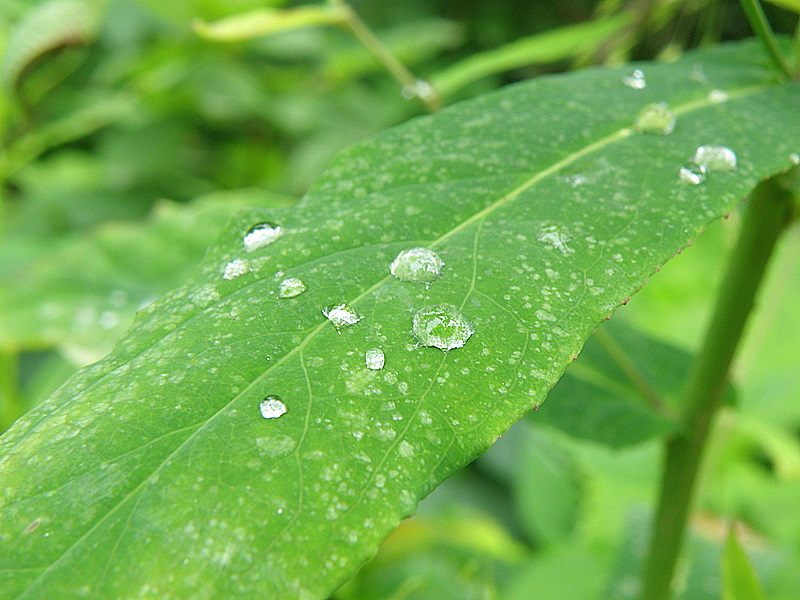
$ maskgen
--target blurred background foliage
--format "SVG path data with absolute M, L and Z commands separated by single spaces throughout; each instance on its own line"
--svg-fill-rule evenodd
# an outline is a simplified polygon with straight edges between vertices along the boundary
M 433 108 L 424 96 L 434 92 L 444 105 L 523 79 L 590 65 L 642 60 L 669 60 L 687 49 L 752 35 L 738 3 L 732 0 L 455 0 L 353 1 L 352 8 L 388 53 L 433 88 L 401 85 L 346 23 L 317 19 L 342 3 L 313 5 L 267 0 L 0 0 L 0 431 L 81 367 L 105 355 L 142 307 L 185 280 L 229 216 L 243 205 L 289 206 L 298 200 L 338 150 L 357 140 Z M 671 263 L 594 337 L 543 406 L 516 425 L 490 451 L 423 501 L 418 515 L 402 524 L 358 575 L 335 594 L 338 600 L 634 598 L 658 472 L 659 437 L 676 427 L 670 415 L 707 315 L 719 270 L 736 228 L 736 215 L 714 226 Z M 771 270 L 704 467 L 678 597 L 695 600 L 729 598 L 752 564 L 768 599 L 800 598 L 800 276 L 797 226 L 785 238 Z M 797 26 L 800 0 L 776 0 L 764 7 L 775 30 L 788 34 Z

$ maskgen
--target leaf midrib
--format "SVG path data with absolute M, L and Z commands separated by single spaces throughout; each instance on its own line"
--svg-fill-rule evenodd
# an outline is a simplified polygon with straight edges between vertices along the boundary
M 43 578 L 110 517 L 130 498 L 144 489 L 154 476 L 202 432 L 221 414 L 252 389 L 268 375 L 304 349 L 328 324 L 327 319 L 311 329 L 303 340 L 267 368 L 246 387 L 215 412 L 188 437 L 163 459 L 151 473 L 107 511 L 100 519 L 64 551 L 62 555 L 43 571 L 17 599 L 23 600 Z M 500 208 L 543 179 L 590 153 L 605 147 L 616 141 L 624 139 L 635 133 L 631 127 L 624 127 L 575 151 L 548 167 L 538 172 L 494 202 L 454 227 L 429 244 L 428 248 L 436 248 L 451 237 Z M 687 102 L 672 109 L 676 116 L 713 105 L 723 104 L 779 85 L 774 82 L 742 87 L 728 92 L 728 99 L 720 103 L 710 100 L 706 97 Z M 103 375 L 80 393 L 85 393 L 107 377 L 177 332 L 190 321 L 224 300 L 220 300 L 193 316 L 171 332 L 119 366 Z M 375 291 L 392 277 L 387 275 L 355 297 L 349 304 L 354 305 Z

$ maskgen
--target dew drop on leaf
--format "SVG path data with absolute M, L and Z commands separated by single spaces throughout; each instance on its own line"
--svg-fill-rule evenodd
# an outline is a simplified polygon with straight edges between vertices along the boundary
M 259 406 L 261 414 L 264 419 L 274 419 L 281 416 L 287 412 L 287 408 L 281 399 L 281 398 L 275 395 L 269 395 L 263 400 L 261 402 Z
M 643 133 L 667 135 L 674 130 L 676 119 L 674 114 L 670 109 L 667 103 L 663 102 L 649 104 L 642 108 L 635 122 L 635 127 L 638 132 Z
M 695 164 L 691 164 L 681 168 L 679 172 L 679 178 L 682 182 L 691 184 L 698 185 L 704 182 L 706 178 L 706 168 L 703 166 L 699 166 Z
M 448 304 L 428 306 L 419 310 L 412 317 L 412 333 L 420 344 L 437 348 L 447 351 L 456 348 L 462 347 L 474 332 L 473 326 L 456 307 Z
M 624 77 L 622 81 L 625 85 L 633 89 L 643 89 L 646 87 L 646 83 L 643 72 L 638 69 L 633 71 L 632 75 Z
M 223 278 L 229 280 L 235 279 L 249 271 L 249 263 L 247 260 L 239 259 L 234 259 L 226 264 L 223 274 Z
M 568 242 L 570 241 L 571 237 L 564 229 L 557 226 L 548 226 L 541 229 L 537 235 L 537 239 L 541 242 L 545 242 L 565 255 L 571 254 L 575 251 L 569 247 Z
M 334 326 L 338 329 L 352 325 L 353 325 L 360 321 L 362 318 L 356 311 L 349 307 L 345 302 L 341 304 L 327 308 L 322 311 L 324 316 L 329 319 Z
M 390 266 L 390 272 L 399 279 L 412 282 L 430 283 L 440 277 L 445 263 L 436 252 L 424 247 L 415 247 L 400 252 Z
M 789 157 L 793 164 L 798 165 L 800 165 L 800 154 L 796 153 L 790 153 Z
M 737 158 L 734 152 L 730 148 L 723 146 L 704 145 L 697 148 L 692 161 L 697 165 L 704 168 L 708 171 L 726 171 L 735 170 L 737 166 Z
M 290 277 L 282 280 L 279 285 L 279 292 L 278 294 L 279 298 L 292 298 L 301 294 L 307 290 L 307 287 L 301 279 L 294 277 Z
M 244 237 L 243 241 L 246 252 L 251 252 L 272 243 L 283 235 L 284 232 L 282 227 L 273 223 L 265 222 L 256 225 L 251 228 Z
M 375 370 L 379 370 L 383 368 L 385 363 L 385 356 L 383 352 L 380 348 L 370 348 L 365 355 L 365 361 L 367 369 Z

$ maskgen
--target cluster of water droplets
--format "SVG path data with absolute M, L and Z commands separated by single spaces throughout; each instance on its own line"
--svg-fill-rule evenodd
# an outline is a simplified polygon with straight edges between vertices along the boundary
M 725 146 L 713 145 L 702 145 L 697 148 L 690 163 L 679 170 L 679 179 L 684 182 L 689 184 L 698 185 L 704 182 L 709 172 L 722 172 L 735 170 L 737 167 L 737 157 L 733 150 Z
M 646 82 L 644 74 L 640 69 L 635 69 L 630 76 L 623 77 L 622 82 L 627 86 L 633 89 L 640 90 L 646 88 Z

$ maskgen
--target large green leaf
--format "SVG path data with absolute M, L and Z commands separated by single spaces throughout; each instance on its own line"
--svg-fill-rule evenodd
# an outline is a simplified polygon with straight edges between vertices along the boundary
M 108 358 L 84 370 L 7 432 L 0 448 L 0 545 L 15 550 L 0 557 L 0 598 L 322 598 L 353 573 L 379 542 L 436 484 L 488 447 L 514 420 L 539 403 L 595 327 L 713 219 L 725 213 L 762 178 L 792 166 L 791 153 L 800 151 L 799 85 L 777 83 L 755 43 L 709 49 L 668 65 L 640 65 L 648 84 L 640 90 L 622 84 L 633 67 L 589 70 L 520 84 L 399 127 L 344 151 L 303 202 L 291 211 L 245 211 L 228 226 L 194 280 L 142 311 L 130 333 Z M 460 308 L 475 330 L 463 347 L 446 352 L 414 343 L 411 314 L 425 306 L 446 303 Z M 446 263 L 441 278 L 427 285 L 394 279 L 388 265 L 399 252 L 413 246 L 433 247 Z M 725 144 L 739 156 L 737 170 L 710 173 L 701 186 L 679 181 L 678 171 L 702 144 Z M 655 101 L 668 101 L 679 117 L 674 133 L 665 136 L 636 133 L 631 127 L 642 106 Z M 241 239 L 253 225 L 268 219 L 280 224 L 285 234 L 267 246 L 246 253 Z M 338 332 L 320 310 L 344 301 L 365 317 Z M 267 395 L 280 395 L 289 411 L 278 418 L 262 419 L 258 406 Z M 278 298 L 278 285 L 285 275 L 302 278 L 309 290 L 293 298 Z M 364 352 L 381 346 L 387 362 L 380 372 L 364 369 Z M 246 258 L 250 271 L 234 279 L 223 279 L 227 263 Z

